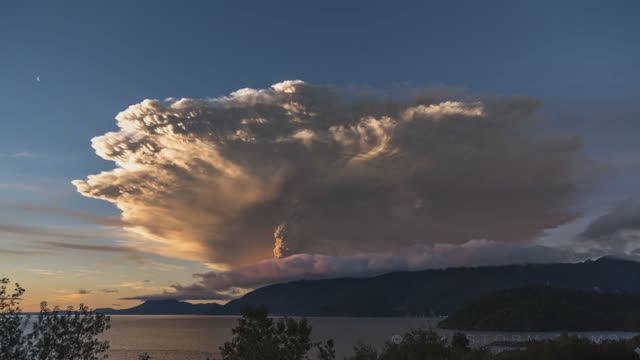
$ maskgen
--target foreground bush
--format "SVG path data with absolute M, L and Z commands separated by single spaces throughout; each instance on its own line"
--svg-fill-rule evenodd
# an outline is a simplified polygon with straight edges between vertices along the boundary
M 352 354 L 344 360 L 640 360 L 635 350 L 640 347 L 640 336 L 627 341 L 606 341 L 597 344 L 588 339 L 571 336 L 563 336 L 550 340 L 528 342 L 524 350 L 507 351 L 499 354 L 493 354 L 487 348 L 472 349 L 468 338 L 462 333 L 455 333 L 449 342 L 433 330 L 416 329 L 408 332 L 394 341 L 388 341 L 378 350 L 373 345 L 362 344 L 355 347 Z M 310 339 L 312 330 L 305 319 L 297 320 L 286 318 L 276 321 L 268 317 L 267 308 L 247 308 L 243 311 L 237 327 L 233 329 L 233 339 L 221 347 L 222 360 L 296 360 L 309 359 L 309 353 L 314 346 L 318 351 L 318 357 L 322 360 L 335 359 L 332 342 L 313 344 Z
M 496 356 L 496 360 L 537 360 L 539 359 L 550 360 L 638 360 L 640 357 L 634 350 L 640 345 L 640 336 L 627 341 L 604 341 L 600 343 L 595 343 L 585 338 L 564 335 L 551 340 L 537 341 L 529 343 L 526 350 L 504 352 Z
M 335 353 L 332 340 L 322 343 L 312 343 L 311 338 L 312 329 L 306 319 L 297 320 L 286 317 L 277 321 L 268 316 L 268 310 L 264 307 L 246 307 L 241 312 L 241 316 L 236 327 L 232 329 L 233 338 L 219 349 L 223 360 L 299 360 L 308 359 L 310 351 L 315 348 L 318 354 L 318 358 L 322 360 L 331 360 L 335 358 Z
M 46 303 L 42 303 L 40 313 L 31 326 L 27 326 L 30 318 L 20 315 L 19 303 L 25 291 L 19 284 L 15 284 L 13 290 L 9 290 L 10 282 L 7 278 L 2 278 L 0 282 L 0 360 L 97 360 L 106 359 L 110 343 L 98 340 L 98 335 L 110 328 L 109 318 L 101 314 L 95 314 L 87 307 L 81 304 L 77 311 L 70 307 L 63 311 L 56 307 L 52 309 L 48 308 Z

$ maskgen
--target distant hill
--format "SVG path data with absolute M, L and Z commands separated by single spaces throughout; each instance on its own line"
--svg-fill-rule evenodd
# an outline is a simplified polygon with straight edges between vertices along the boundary
M 206 304 L 193 304 L 186 302 L 174 300 L 148 300 L 137 306 L 127 309 L 100 308 L 95 311 L 99 313 L 114 315 L 203 315 L 214 314 L 222 310 L 222 306 L 214 303 Z
M 588 290 L 597 289 L 604 292 L 640 292 L 640 263 L 632 261 L 610 258 L 602 258 L 598 260 L 572 264 L 551 264 L 517 265 L 449 269 L 391 273 L 371 278 L 346 278 L 326 280 L 306 280 L 272 285 L 257 289 L 225 305 L 223 312 L 236 315 L 245 304 L 266 305 L 273 314 L 282 315 L 329 316 L 429 316 L 449 314 L 476 300 L 499 290 L 534 285 L 545 285 L 571 289 Z
M 450 314 L 479 299 L 500 290 L 536 285 L 544 285 L 577 290 L 595 290 L 613 293 L 640 293 L 640 263 L 632 261 L 610 258 L 602 258 L 598 260 L 572 264 L 545 264 L 496 266 L 469 268 L 456 268 L 410 272 L 396 272 L 369 278 L 345 278 L 322 280 L 304 280 L 262 287 L 224 305 L 183 305 L 189 303 L 174 301 L 160 302 L 148 301 L 132 309 L 106 311 L 112 314 L 201 314 L 210 306 L 209 315 L 236 315 L 246 304 L 267 306 L 273 315 L 378 317 L 401 316 L 433 316 Z
M 640 331 L 640 294 L 615 294 L 576 290 L 571 290 L 542 286 L 534 286 L 516 289 L 503 290 L 483 298 L 454 313 L 440 323 L 439 327 L 461 330 L 518 331 Z

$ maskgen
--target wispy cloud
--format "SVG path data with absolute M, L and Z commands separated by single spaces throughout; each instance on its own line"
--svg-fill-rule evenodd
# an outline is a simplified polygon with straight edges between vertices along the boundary
M 112 245 L 99 245 L 81 244 L 68 242 L 58 241 L 43 241 L 40 243 L 60 248 L 78 250 L 90 251 L 105 252 L 111 252 L 124 253 L 135 252 L 138 250 L 128 247 L 124 246 Z
M 59 276 L 63 274 L 63 271 L 59 270 L 40 269 L 36 268 L 37 269 L 29 269 L 29 271 L 30 271 L 43 276 Z
M 34 238 L 53 239 L 97 239 L 104 238 L 106 234 L 102 233 L 102 234 L 98 231 L 90 231 L 85 229 L 81 229 L 60 227 L 50 227 L 27 225 L 4 224 L 0 224 L 0 233 L 10 234 L 20 236 L 26 236 Z
M 21 151 L 23 152 L 19 152 L 11 154 L 10 157 L 15 158 L 35 158 L 36 156 L 36 155 L 30 152 L 26 151 Z
M 101 252 L 121 254 L 125 255 L 130 260 L 143 264 L 147 262 L 142 253 L 136 249 L 131 247 L 118 245 L 104 245 L 84 244 L 62 241 L 57 241 L 50 240 L 46 241 L 40 241 L 41 244 L 47 245 L 56 248 L 82 251 Z
M 0 256 L 7 255 L 23 255 L 27 256 L 32 255 L 50 255 L 54 254 L 52 252 L 35 250 L 10 249 L 4 248 L 0 248 Z
M 27 225 L 0 224 L 0 235 L 4 234 L 8 237 L 14 237 L 22 241 L 20 246 L 28 245 L 32 247 L 27 249 L 19 248 L 11 249 L 10 252 L 19 255 L 28 255 L 51 254 L 59 253 L 63 250 L 70 251 L 83 251 L 119 255 L 138 264 L 146 266 L 162 267 L 166 269 L 176 269 L 174 265 L 160 263 L 151 259 L 146 259 L 144 252 L 134 246 L 121 245 L 122 240 L 121 233 L 96 229 L 90 229 L 62 227 L 50 227 Z
M 141 256 L 139 251 L 133 247 L 118 245 L 87 243 L 80 243 L 77 241 L 88 241 L 92 242 L 112 238 L 116 233 L 105 231 L 98 229 L 85 229 L 62 227 L 51 227 L 27 225 L 4 224 L 0 224 L 0 234 L 5 234 L 27 239 L 34 246 L 53 248 L 90 251 L 100 252 L 125 253 L 135 257 Z M 70 239 L 76 240 L 74 242 L 68 241 Z
M 81 274 L 84 276 L 102 275 L 105 274 L 103 271 L 98 271 L 100 270 L 82 268 L 78 268 L 76 269 L 72 269 L 72 272 L 79 274 Z
M 141 290 L 145 289 L 156 288 L 148 283 L 149 282 L 143 281 L 130 281 L 126 282 L 123 282 L 117 285 L 120 287 L 137 290 Z
M 44 188 L 40 186 L 31 184 L 19 183 L 0 183 L 0 190 L 8 190 L 26 192 L 42 195 L 49 195 L 49 192 Z
M 16 152 L 7 154 L 0 153 L 0 159 L 1 157 L 10 158 L 16 158 L 14 159 L 21 158 L 33 158 L 37 157 L 37 155 L 29 151 L 20 151 Z
M 80 219 L 97 225 L 106 226 L 113 226 L 118 227 L 127 225 L 117 216 L 105 216 L 93 214 L 83 211 L 79 211 L 61 208 L 43 206 L 24 204 L 4 204 L 0 206 L 8 208 L 31 212 L 42 213 L 46 214 L 59 215 L 67 217 Z

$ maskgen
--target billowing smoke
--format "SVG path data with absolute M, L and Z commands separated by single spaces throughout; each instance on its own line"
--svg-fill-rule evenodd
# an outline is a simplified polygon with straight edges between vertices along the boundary
M 274 240 L 275 240 L 273 252 L 275 258 L 281 258 L 290 255 L 291 249 L 290 251 L 289 244 L 288 227 L 287 223 L 282 223 L 277 226 L 274 232 Z
M 298 232 L 298 225 L 301 221 L 304 213 L 304 204 L 294 199 L 284 206 L 286 219 L 286 220 L 275 227 L 274 234 L 274 246 L 273 253 L 275 258 L 282 258 L 297 253 L 298 247 L 298 242 L 303 240 L 299 238 L 303 235 Z
M 269 258 L 300 254 L 347 256 L 364 253 L 386 253 L 395 249 L 443 243 L 460 244 L 479 237 L 510 243 L 528 241 L 543 230 L 571 221 L 579 184 L 576 157 L 581 142 L 575 138 L 545 139 L 528 129 L 540 102 L 529 98 L 484 99 L 468 98 L 447 99 L 432 95 L 400 99 L 377 99 L 347 96 L 335 88 L 311 85 L 300 81 L 285 81 L 263 90 L 243 89 L 216 99 L 144 100 L 117 115 L 118 130 L 93 139 L 93 146 L 99 156 L 115 162 L 117 168 L 73 182 L 81 194 L 115 203 L 122 212 L 123 225 L 147 239 L 146 250 L 172 256 L 234 266 L 246 265 Z

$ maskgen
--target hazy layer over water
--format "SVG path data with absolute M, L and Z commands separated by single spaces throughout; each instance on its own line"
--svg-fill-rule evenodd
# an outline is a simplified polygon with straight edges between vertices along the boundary
M 110 359 L 121 360 L 137 359 L 137 354 L 144 352 L 151 354 L 153 360 L 200 360 L 217 353 L 219 346 L 231 338 L 231 328 L 237 324 L 237 317 L 201 316 L 111 316 L 112 329 L 105 336 L 111 343 Z M 381 346 L 385 341 L 392 340 L 393 336 L 407 332 L 411 328 L 435 328 L 440 319 L 426 318 L 308 318 L 313 328 L 313 337 L 316 341 L 334 338 L 338 359 L 350 353 L 354 345 L 360 342 Z M 467 334 L 475 345 L 487 345 L 493 341 L 520 340 L 557 336 L 557 333 L 522 333 L 468 332 Z M 597 339 L 606 338 L 610 339 L 632 337 L 633 333 L 609 332 L 586 333 L 582 335 Z M 444 336 L 450 335 L 449 331 L 435 329 Z

